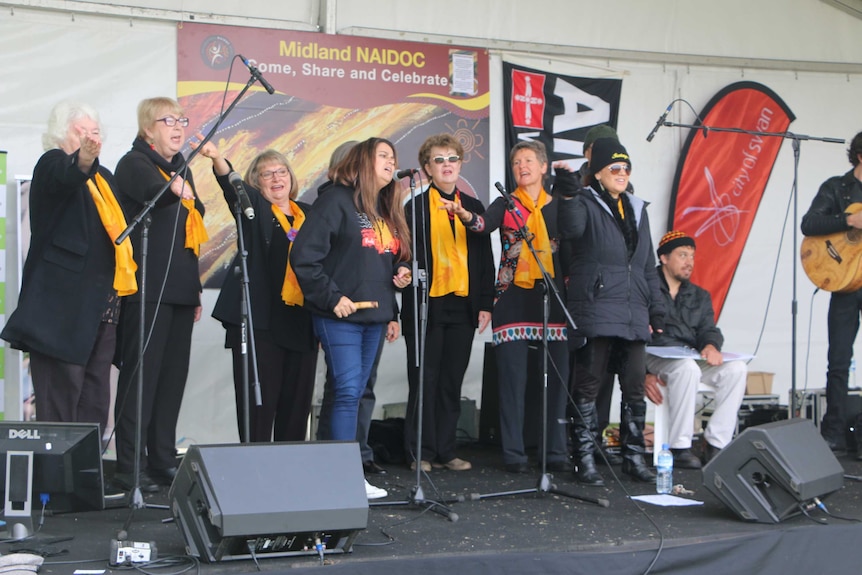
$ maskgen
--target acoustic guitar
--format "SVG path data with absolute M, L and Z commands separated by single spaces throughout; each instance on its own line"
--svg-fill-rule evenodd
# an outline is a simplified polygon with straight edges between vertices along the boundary
M 800 250 L 801 261 L 804 271 L 812 282 L 821 289 L 833 292 L 851 292 L 862 288 L 862 230 L 856 228 L 824 236 L 808 236 L 803 239 Z M 844 212 L 850 214 L 862 210 L 862 203 L 852 203 Z

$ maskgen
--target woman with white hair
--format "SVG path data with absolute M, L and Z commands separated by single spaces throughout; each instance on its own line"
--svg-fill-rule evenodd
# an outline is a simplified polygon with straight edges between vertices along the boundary
M 113 243 L 127 224 L 114 193 L 115 188 L 113 174 L 101 165 L 98 157 L 103 143 L 98 113 L 88 105 L 62 102 L 52 110 L 43 140 L 45 151 L 35 166 L 30 191 L 31 242 L 24 268 L 18 307 L 9 318 L 0 336 L 16 348 L 30 353 L 31 372 L 37 405 L 37 416 L 40 421 L 99 423 L 103 432 L 108 422 L 110 400 L 110 366 L 114 354 L 121 297 L 137 292 L 132 246 L 127 238 L 118 246 Z

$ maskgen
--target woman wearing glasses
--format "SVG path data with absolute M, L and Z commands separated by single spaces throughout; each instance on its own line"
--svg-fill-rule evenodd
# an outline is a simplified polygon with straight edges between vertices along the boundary
M 507 201 L 500 197 L 481 215 L 466 210 L 456 202 L 443 201 L 445 206 L 459 217 L 472 232 L 488 234 L 499 227 L 502 246 L 501 258 L 496 284 L 496 299 L 493 311 L 493 340 L 499 377 L 500 428 L 505 470 L 514 473 L 528 473 L 530 469 L 524 443 L 525 396 L 528 378 L 528 356 L 530 347 L 543 347 L 543 304 L 544 284 L 542 268 L 547 272 L 561 294 L 565 293 L 564 278 L 557 221 L 559 200 L 545 190 L 543 183 L 548 167 L 546 147 L 539 141 L 521 141 L 513 147 L 509 157 L 516 188 L 511 194 L 513 209 L 507 209 Z M 564 426 L 559 423 L 565 417 L 566 397 L 564 386 L 568 379 L 568 360 L 566 321 L 562 306 L 551 293 L 548 323 L 548 384 L 546 469 L 553 471 L 570 471 Z M 529 238 L 536 255 L 528 247 L 525 238 Z M 536 438 L 538 445 L 542 445 L 542 436 Z
M 458 458 L 455 453 L 457 424 L 460 413 L 461 387 L 470 357 L 475 330 L 484 331 L 490 322 L 493 303 L 493 261 L 489 237 L 468 233 L 463 223 L 445 210 L 441 200 L 460 203 L 467 210 L 481 215 L 485 208 L 478 199 L 463 193 L 457 187 L 462 164 L 463 146 L 449 133 L 430 136 L 421 146 L 418 153 L 419 164 L 430 182 L 427 190 L 404 208 L 408 225 L 412 226 L 415 212 L 416 227 L 410 231 L 414 234 L 418 268 L 425 271 L 428 302 L 425 330 L 422 427 L 421 465 L 426 472 L 433 466 L 458 471 L 471 469 L 470 462 Z M 416 351 L 423 334 L 417 332 L 415 290 L 407 288 L 402 295 L 402 321 L 406 341 L 409 390 L 407 415 L 405 419 L 405 445 L 409 459 L 415 467 L 417 458 L 416 421 L 418 417 L 419 372 Z
M 333 378 L 334 395 L 327 437 L 333 440 L 355 441 L 359 401 L 369 377 L 383 333 L 390 321 L 397 317 L 395 290 L 407 286 L 411 279 L 408 261 L 410 257 L 409 233 L 404 217 L 401 194 L 393 179 L 398 164 L 394 147 L 387 139 L 371 138 L 354 146 L 334 169 L 332 187 L 318 198 L 305 224 L 298 233 L 289 258 L 311 313 L 315 332 L 325 353 L 327 367 Z M 368 498 L 386 496 L 386 492 L 365 482 Z
M 310 206 L 294 201 L 299 193 L 299 184 L 287 158 L 280 152 L 270 149 L 257 155 L 246 170 L 244 181 L 255 218 L 242 221 L 243 237 L 247 258 L 251 311 L 261 397 L 261 406 L 255 405 L 254 382 L 250 351 L 247 357 L 249 364 L 248 380 L 243 377 L 242 298 L 241 276 L 234 272 L 240 265 L 240 253 L 236 256 L 224 281 L 212 315 L 226 328 L 225 346 L 232 350 L 238 422 L 241 440 L 255 442 L 304 441 L 313 393 L 318 344 L 313 335 L 310 312 L 303 307 L 304 299 L 288 259 L 294 238 L 303 225 Z M 200 154 L 212 160 L 214 172 L 228 204 L 234 206 L 238 200 L 236 190 L 228 178 L 233 168 L 212 143 L 208 142 L 200 149 Z M 244 438 L 245 397 L 249 402 L 249 438 Z M 248 396 L 242 392 L 247 384 Z
M 176 100 L 161 97 L 143 100 L 138 107 L 138 132 L 131 149 L 117 164 L 115 175 L 118 186 L 118 199 L 129 222 L 176 176 L 149 212 L 148 247 L 145 256 L 141 244 L 146 219 L 133 230 L 131 238 L 138 267 L 138 285 L 145 289 L 146 301 L 141 302 L 141 291 L 124 299 L 120 327 L 120 373 L 115 407 L 118 486 L 129 489 L 133 484 L 135 426 L 140 426 L 142 441 L 141 464 L 140 487 L 142 491 L 157 492 L 159 484 L 170 485 L 176 470 L 175 445 L 176 425 L 188 373 L 192 328 L 201 313 L 201 285 L 198 263 L 201 244 L 208 239 L 203 223 L 204 206 L 196 196 L 192 175 L 181 152 L 189 122 Z M 144 305 L 143 399 L 140 407 L 141 419 L 136 416 L 141 310 Z M 146 265 L 146 286 L 141 286 L 141 275 Z
M 588 372 L 588 377 L 573 376 L 572 388 L 580 417 L 575 416 L 573 436 L 577 442 L 576 475 L 580 482 L 592 485 L 603 485 L 603 479 L 595 468 L 596 398 L 605 373 L 618 373 L 624 400 L 621 416 L 622 471 L 640 481 L 650 482 L 656 479 L 646 462 L 643 432 L 646 408 L 644 397 L 645 345 L 650 339 L 652 330 L 662 331 L 665 311 L 660 291 L 645 202 L 627 191 L 632 164 L 626 149 L 614 138 L 600 138 L 593 143 L 587 187 L 581 188 L 578 175 L 558 164 L 555 191 L 569 198 L 561 203 L 560 224 L 563 236 L 571 242 L 571 259 L 568 286 L 568 308 L 577 326 L 577 334 L 587 340 L 576 352 L 575 364 Z

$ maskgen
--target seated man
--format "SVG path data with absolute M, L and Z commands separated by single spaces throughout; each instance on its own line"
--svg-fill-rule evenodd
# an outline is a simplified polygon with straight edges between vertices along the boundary
M 685 359 L 666 359 L 647 353 L 645 390 L 648 398 L 658 405 L 662 403 L 662 392 L 658 384 L 666 386 L 665 394 L 669 405 L 670 422 L 668 443 L 674 455 L 674 467 L 697 469 L 701 467 L 701 461 L 691 451 L 697 389 L 701 381 L 715 390 L 714 409 L 704 434 L 703 463 L 707 462 L 731 440 L 736 427 L 737 414 L 745 393 L 747 368 L 744 361 L 724 361 L 720 351 L 723 341 L 722 333 L 715 325 L 713 308 L 710 293 L 689 281 L 694 266 L 695 244 L 694 239 L 679 231 L 670 231 L 662 238 L 657 249 L 661 287 L 668 312 L 664 331 L 652 335 L 652 346 L 683 346 L 699 351 L 703 360 Z

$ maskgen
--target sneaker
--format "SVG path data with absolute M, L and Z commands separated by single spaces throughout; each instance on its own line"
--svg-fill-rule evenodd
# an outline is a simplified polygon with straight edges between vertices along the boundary
M 445 463 L 433 463 L 432 467 L 440 469 L 445 468 L 454 471 L 463 471 L 470 470 L 472 467 L 471 463 L 456 457 L 449 461 Z
M 420 466 L 422 471 L 426 473 L 431 472 L 432 466 L 430 462 L 422 460 Z M 416 463 L 414 460 L 410 465 L 410 470 L 415 472 L 416 468 Z
M 366 479 L 365 484 L 367 499 L 371 500 L 388 497 L 388 493 L 387 490 L 371 485 Z

